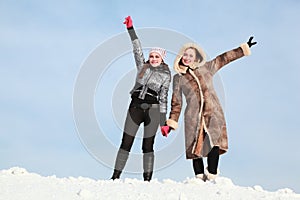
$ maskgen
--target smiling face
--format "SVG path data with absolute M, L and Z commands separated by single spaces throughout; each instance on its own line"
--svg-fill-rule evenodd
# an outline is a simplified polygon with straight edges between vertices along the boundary
M 196 53 L 195 49 L 191 48 L 189 48 L 185 50 L 183 55 L 182 58 L 182 63 L 187 66 L 189 66 L 193 64 L 196 60 Z
M 157 67 L 158 66 L 162 63 L 162 59 L 160 55 L 160 54 L 153 52 L 152 51 L 149 55 L 149 62 L 153 67 Z

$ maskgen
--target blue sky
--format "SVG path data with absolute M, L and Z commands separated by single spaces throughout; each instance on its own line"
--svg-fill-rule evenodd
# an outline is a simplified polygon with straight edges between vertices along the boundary
M 44 175 L 56 175 L 60 177 L 75 176 L 85 176 L 97 179 L 109 179 L 112 169 L 101 164 L 88 153 L 78 136 L 73 118 L 72 97 L 77 76 L 84 61 L 95 48 L 116 35 L 124 32 L 123 18 L 129 15 L 133 17 L 135 28 L 156 27 L 173 30 L 186 35 L 202 46 L 210 59 L 247 41 L 249 36 L 254 35 L 258 44 L 252 48 L 252 55 L 234 62 L 219 72 L 225 90 L 225 109 L 229 138 L 229 152 L 221 157 L 220 168 L 223 176 L 230 177 L 235 184 L 246 186 L 260 185 L 265 188 L 271 190 L 288 187 L 300 193 L 299 174 L 300 161 L 298 144 L 300 140 L 299 131 L 300 91 L 300 62 L 298 58 L 300 43 L 300 29 L 298 25 L 300 18 L 300 2 L 291 0 L 283 1 L 260 0 L 248 1 L 198 1 L 194 0 L 182 1 L 153 1 L 149 2 L 133 1 L 77 1 L 0 1 L 0 90 L 1 94 L 0 131 L 0 169 L 19 166 Z M 160 179 L 169 178 L 180 181 L 193 176 L 191 162 L 181 157 L 178 161 L 154 174 L 154 178 Z M 133 61 L 130 54 L 113 64 L 132 69 Z M 101 102 L 101 82 L 96 95 L 98 109 Z M 112 139 L 118 145 L 120 133 L 111 133 L 117 135 Z M 129 177 L 141 178 L 140 175 L 124 174 L 124 178 Z M 97 110 L 95 112 L 102 116 L 107 114 Z M 172 65 L 172 56 L 169 56 L 168 64 Z M 156 141 L 161 142 L 162 138 L 159 134 Z M 113 125 L 108 124 L 106 129 Z

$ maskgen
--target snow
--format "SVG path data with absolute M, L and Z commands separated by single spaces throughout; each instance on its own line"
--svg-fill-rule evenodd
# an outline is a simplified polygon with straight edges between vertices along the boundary
M 113 181 L 111 180 L 95 180 L 83 177 L 78 177 L 58 178 L 54 175 L 52 176 L 44 177 L 38 174 L 28 172 L 25 168 L 14 167 L 9 169 L 0 171 L 0 200 L 60 200 L 94 200 L 103 199 L 107 200 L 118 199 L 134 199 L 147 200 L 151 199 L 160 200 L 182 200 L 205 199 L 235 200 L 236 199 L 251 200 L 255 199 L 274 200 L 300 200 L 300 195 L 287 188 L 281 189 L 274 192 L 266 191 L 260 186 L 256 185 L 252 187 L 243 187 L 234 185 L 232 181 L 228 178 L 220 176 L 213 181 L 203 182 L 202 180 L 194 178 L 188 178 L 181 182 L 177 182 L 170 179 L 159 181 L 155 179 L 150 182 L 145 182 L 141 180 L 127 178 Z

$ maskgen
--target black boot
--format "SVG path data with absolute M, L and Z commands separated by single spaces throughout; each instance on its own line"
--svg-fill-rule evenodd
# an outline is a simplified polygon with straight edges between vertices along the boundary
M 124 169 L 126 163 L 129 155 L 129 152 L 122 149 L 119 149 L 116 159 L 115 163 L 114 172 L 111 178 L 111 179 L 116 180 L 114 179 L 119 179 L 123 169 Z
M 112 180 L 119 179 L 122 172 L 123 171 L 116 170 L 115 169 L 111 178 Z
M 152 176 L 153 172 L 145 172 L 143 173 L 144 181 L 149 181 L 150 183 Z
M 150 181 L 152 177 L 153 172 L 154 158 L 154 153 L 152 152 L 148 153 L 144 153 L 143 158 L 143 164 L 144 174 L 143 172 L 144 181 Z

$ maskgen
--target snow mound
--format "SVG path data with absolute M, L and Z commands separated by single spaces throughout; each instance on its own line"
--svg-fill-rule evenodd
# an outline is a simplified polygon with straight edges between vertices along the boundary
M 175 200 L 212 199 L 226 199 L 233 200 L 237 199 L 250 200 L 256 199 L 273 200 L 300 200 L 300 194 L 296 194 L 290 189 L 286 188 L 273 192 L 265 191 L 261 186 L 257 185 L 253 187 L 243 187 L 234 185 L 230 179 L 225 177 L 219 177 L 213 181 L 205 182 L 195 178 L 188 178 L 182 182 L 177 182 L 170 179 L 159 181 L 155 179 L 150 182 L 145 182 L 141 180 L 127 178 L 119 180 L 94 180 L 89 178 L 81 177 L 76 178 L 72 177 L 64 178 L 58 178 L 55 176 L 44 177 L 34 173 L 29 173 L 26 169 L 16 167 L 9 169 L 0 171 L 0 199 L 11 200 L 49 200 L 53 199 L 70 200 L 99 200 L 103 199 L 107 200 L 124 199 L 133 199 L 148 200 L 152 199 L 159 200 Z

